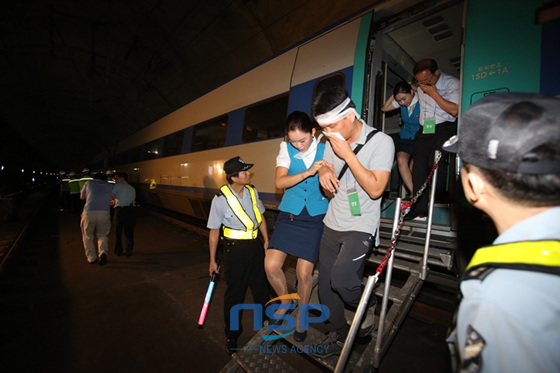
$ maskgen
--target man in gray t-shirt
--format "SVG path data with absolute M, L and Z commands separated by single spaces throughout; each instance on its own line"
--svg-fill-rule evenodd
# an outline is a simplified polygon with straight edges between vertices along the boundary
M 344 313 L 345 304 L 353 308 L 358 306 L 364 287 L 362 280 L 365 259 L 375 242 L 379 225 L 381 197 L 389 179 L 394 157 L 394 145 L 392 139 L 384 133 L 378 132 L 360 119 L 350 98 L 343 88 L 330 88 L 320 93 L 314 101 L 311 113 L 322 128 L 329 141 L 326 147 L 323 160 L 330 164 L 319 169 L 319 179 L 322 187 L 335 195 L 331 201 L 324 221 L 325 227 L 321 242 L 319 258 L 319 294 L 321 303 L 329 307 L 331 333 L 320 344 L 324 347 L 316 350 L 325 352 L 316 355 L 323 357 L 339 354 L 348 333 L 349 329 Z M 360 331 L 361 335 L 371 334 L 374 324 L 374 308 L 376 300 L 372 295 Z M 341 170 L 347 165 L 346 171 L 341 175 Z M 358 146 L 362 147 L 356 155 L 355 151 Z

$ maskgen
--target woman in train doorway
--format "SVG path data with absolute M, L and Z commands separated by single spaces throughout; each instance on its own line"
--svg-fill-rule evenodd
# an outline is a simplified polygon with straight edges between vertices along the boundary
M 320 241 L 323 230 L 323 220 L 328 207 L 328 200 L 321 192 L 317 172 L 323 165 L 322 161 L 325 145 L 315 138 L 315 129 L 308 115 L 304 112 L 296 111 L 288 115 L 286 123 L 287 140 L 281 143 L 276 165 L 275 187 L 286 190 L 279 207 L 280 211 L 265 259 L 265 268 L 269 282 L 279 297 L 288 294 L 286 278 L 282 268 L 287 255 L 297 256 L 296 272 L 298 284 L 297 291 L 300 298 L 298 305 L 309 303 L 312 287 L 312 273 L 318 255 Z M 300 306 L 296 312 L 297 323 L 293 338 L 299 342 L 304 342 L 308 331 L 300 329 L 299 314 Z M 268 323 L 278 325 L 282 320 L 273 320 Z M 281 299 L 283 304 L 291 303 L 291 299 Z M 276 313 L 281 313 L 286 310 L 279 309 Z
M 401 110 L 402 125 L 400 133 L 400 138 L 397 156 L 397 160 L 399 172 L 404 183 L 409 192 L 412 193 L 413 189 L 412 174 L 412 162 L 411 158 L 414 152 L 414 141 L 415 135 L 420 128 L 419 120 L 420 110 L 418 103 L 418 97 L 413 88 L 410 84 L 404 81 L 400 81 L 394 87 L 393 94 L 386 102 L 381 110 L 384 112 L 391 111 L 400 108 Z

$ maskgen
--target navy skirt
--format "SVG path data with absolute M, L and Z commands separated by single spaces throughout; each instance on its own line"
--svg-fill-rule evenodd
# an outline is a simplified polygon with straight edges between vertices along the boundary
M 325 214 L 315 216 L 311 217 L 305 207 L 299 215 L 294 215 L 284 212 L 280 212 L 269 244 L 269 248 L 275 249 L 308 261 L 315 264 L 319 252 L 319 248 L 324 226 L 323 221 Z

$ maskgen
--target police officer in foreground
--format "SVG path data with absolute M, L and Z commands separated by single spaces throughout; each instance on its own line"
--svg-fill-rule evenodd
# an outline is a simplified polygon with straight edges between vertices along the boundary
M 207 226 L 210 230 L 209 235 L 209 247 L 210 257 L 209 274 L 220 273 L 220 269 L 216 262 L 217 249 L 220 238 L 220 227 L 222 230 L 227 284 L 224 299 L 224 312 L 227 353 L 232 354 L 237 348 L 237 341 L 242 330 L 230 330 L 230 310 L 233 306 L 243 303 L 248 286 L 250 284 L 254 303 L 262 304 L 263 308 L 270 298 L 267 280 L 264 268 L 264 259 L 269 240 L 266 223 L 263 214 L 265 209 L 259 198 L 256 188 L 250 184 L 252 174 L 248 171 L 253 165 L 244 162 L 238 155 L 224 163 L 224 170 L 228 184 L 221 187 L 219 193 L 213 198 Z M 260 230 L 263 241 L 257 238 Z
M 542 95 L 506 93 L 491 95 L 476 102 L 464 114 L 457 138 L 447 142 L 443 148 L 448 151 L 457 151 L 462 160 L 461 178 L 467 200 L 492 218 L 499 234 L 492 246 L 478 249 L 468 265 L 460 286 L 463 297 L 458 312 L 456 329 L 447 341 L 453 342 L 458 364 L 455 370 L 473 372 L 560 372 L 560 272 L 560 100 Z

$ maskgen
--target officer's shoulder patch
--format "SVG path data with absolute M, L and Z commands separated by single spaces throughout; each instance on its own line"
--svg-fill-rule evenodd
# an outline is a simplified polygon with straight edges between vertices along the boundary
M 479 279 L 477 280 L 483 281 L 489 274 L 493 272 L 496 268 L 494 267 L 480 266 L 482 267 L 477 267 L 467 272 L 464 277 L 464 280 Z
M 484 339 L 470 324 L 467 329 L 466 341 L 463 352 L 461 362 L 461 372 L 479 372 L 482 367 L 482 351 L 486 344 Z

